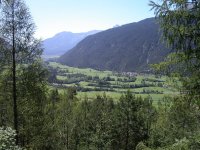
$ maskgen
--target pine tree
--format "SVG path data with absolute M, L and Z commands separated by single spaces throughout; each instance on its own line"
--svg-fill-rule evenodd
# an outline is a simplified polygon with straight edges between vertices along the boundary
M 199 7 L 200 7 L 200 0 L 162 0 L 159 4 L 152 1 L 150 2 L 150 6 L 155 10 L 155 14 L 162 30 L 163 35 L 163 39 L 168 43 L 169 47 L 176 51 L 176 56 L 171 57 L 170 61 L 167 61 L 164 66 L 168 66 L 173 64 L 173 65 L 178 63 L 179 65 L 178 67 L 182 66 L 179 72 L 178 72 L 182 78 L 183 84 L 184 93 L 187 93 L 193 96 L 196 95 L 198 100 L 200 96 L 199 94 L 200 92 L 200 75 L 199 77 L 200 71 L 200 48 L 199 29 L 200 11 Z M 177 73 L 177 69 L 175 69 L 175 73 Z
M 118 143 L 120 148 L 128 150 L 129 149 L 134 149 L 138 143 L 139 142 L 148 138 L 148 133 L 147 127 L 145 124 L 145 122 L 143 112 L 144 103 L 141 97 L 137 98 L 130 93 L 130 91 L 128 91 L 125 95 L 121 96 L 120 101 L 117 107 L 118 107 L 117 116 L 117 120 L 116 124 L 118 128 Z

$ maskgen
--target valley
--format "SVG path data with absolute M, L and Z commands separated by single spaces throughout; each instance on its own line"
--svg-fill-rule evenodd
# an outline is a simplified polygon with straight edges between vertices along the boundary
M 41 1 L 13 0 L 0 0 L 0 126 L 0 150 L 200 150 L 200 31 L 200 0 L 170 1 L 162 0 L 158 2 L 150 1 L 99 1 Z M 148 10 L 155 10 L 150 14 Z M 34 24 L 35 19 L 38 25 Z
M 120 72 L 104 71 L 100 71 L 88 68 L 87 69 L 71 67 L 54 62 L 49 62 L 48 67 L 51 75 L 49 78 L 50 88 L 57 88 L 61 93 L 67 90 L 65 89 L 73 86 L 77 91 L 77 97 L 82 100 L 86 95 L 90 99 L 94 99 L 97 95 L 101 95 L 105 94 L 109 97 L 115 100 L 119 100 L 120 96 L 129 90 L 130 92 L 138 97 L 144 98 L 150 96 L 153 100 L 155 104 L 165 96 L 172 96 L 178 94 L 178 89 L 174 87 L 174 83 L 168 77 L 150 74 L 137 73 L 133 72 L 124 72 L 118 73 Z

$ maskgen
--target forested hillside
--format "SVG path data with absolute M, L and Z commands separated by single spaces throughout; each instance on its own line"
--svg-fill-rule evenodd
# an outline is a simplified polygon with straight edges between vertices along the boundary
M 82 67 L 82 68 L 86 67 L 103 70 L 124 71 L 143 71 L 149 69 L 149 64 L 161 62 L 167 54 L 169 54 L 170 50 L 166 48 L 162 42 L 160 37 L 161 33 L 159 33 L 159 26 L 156 22 L 154 18 L 149 18 L 136 23 L 133 23 L 121 26 L 104 31 L 89 37 L 83 40 L 75 47 L 66 53 L 58 59 L 58 62 L 71 66 L 76 67 Z

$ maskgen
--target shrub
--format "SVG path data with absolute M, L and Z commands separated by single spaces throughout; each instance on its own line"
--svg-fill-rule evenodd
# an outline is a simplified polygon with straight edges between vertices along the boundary
M 22 150 L 22 148 L 21 148 L 17 146 L 16 146 L 15 142 L 15 138 L 16 134 L 15 130 L 11 129 L 13 128 L 8 127 L 6 128 L 0 127 L 0 150 Z

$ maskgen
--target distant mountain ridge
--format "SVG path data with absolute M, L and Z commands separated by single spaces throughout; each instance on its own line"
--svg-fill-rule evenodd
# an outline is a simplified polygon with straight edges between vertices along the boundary
M 143 71 L 149 69 L 149 64 L 159 62 L 164 59 L 165 56 L 171 52 L 171 50 L 167 49 L 160 39 L 159 26 L 156 22 L 154 18 L 149 18 L 135 23 L 132 23 L 113 28 L 90 36 L 86 38 L 69 51 L 67 52 L 58 59 L 58 63 L 59 62 L 66 65 L 77 67 L 81 67 L 85 68 L 86 67 L 98 69 L 103 70 L 126 71 Z
M 92 31 L 85 32 L 81 33 L 79 33 L 65 32 L 67 31 L 61 32 L 50 38 L 46 39 L 42 42 L 44 50 L 44 51 L 43 55 L 48 56 L 54 55 L 58 56 L 63 54 L 75 46 L 77 46 L 75 45 L 86 37 L 90 35 L 96 34 L 97 33 L 101 31 L 95 30 Z

